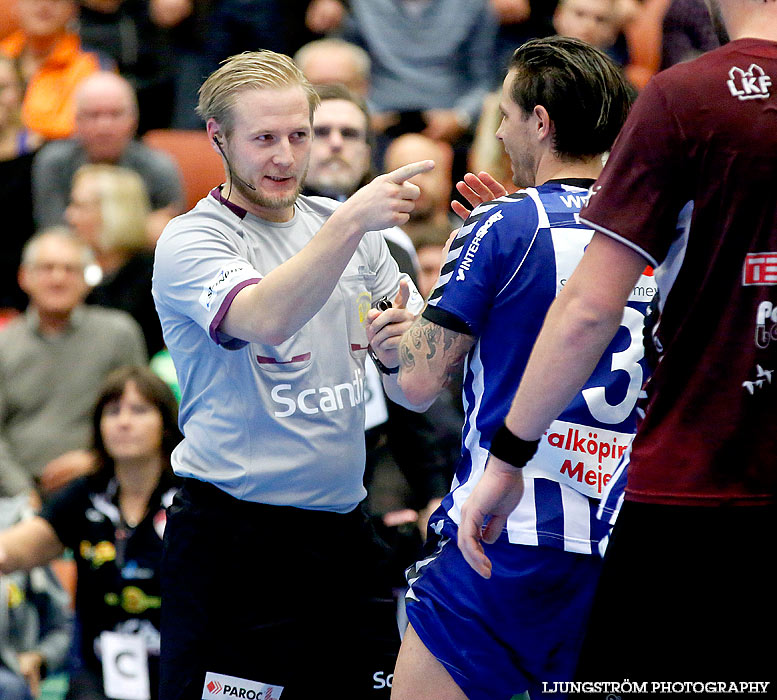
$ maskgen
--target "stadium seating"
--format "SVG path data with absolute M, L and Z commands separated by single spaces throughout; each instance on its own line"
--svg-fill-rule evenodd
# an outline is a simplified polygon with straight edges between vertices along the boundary
M 149 146 L 168 153 L 178 164 L 183 179 L 186 211 L 190 209 L 213 188 L 224 181 L 224 172 L 221 159 L 214 150 L 205 130 L 189 130 L 160 129 L 147 131 L 141 139 Z

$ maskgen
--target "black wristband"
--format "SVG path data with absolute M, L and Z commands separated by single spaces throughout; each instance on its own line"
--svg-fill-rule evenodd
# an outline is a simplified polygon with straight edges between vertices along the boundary
M 371 345 L 368 345 L 367 350 L 368 354 L 375 364 L 380 372 L 387 375 L 392 375 L 398 373 L 399 369 L 399 364 L 395 367 L 388 367 L 381 362 L 378 357 Z
M 527 441 L 520 438 L 511 432 L 503 423 L 493 436 L 489 452 L 492 455 L 516 468 L 523 468 L 534 455 L 536 452 L 539 444 L 539 440 Z

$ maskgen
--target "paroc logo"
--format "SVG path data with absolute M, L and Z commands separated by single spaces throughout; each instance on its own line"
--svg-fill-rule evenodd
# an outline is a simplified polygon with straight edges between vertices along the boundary
M 206 700 L 226 698 L 226 699 L 235 698 L 239 700 L 279 700 L 284 687 L 241 678 L 208 672 L 205 677 L 202 698 Z

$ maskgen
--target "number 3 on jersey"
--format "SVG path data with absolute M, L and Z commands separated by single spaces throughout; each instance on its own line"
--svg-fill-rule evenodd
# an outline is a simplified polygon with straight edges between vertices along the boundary
M 638 309 L 626 305 L 621 324 L 629 333 L 630 341 L 628 347 L 624 350 L 611 354 L 610 372 L 626 371 L 629 378 L 628 387 L 624 397 L 618 402 L 612 405 L 607 399 L 604 386 L 590 387 L 582 391 L 582 395 L 593 418 L 601 423 L 615 425 L 627 420 L 634 408 L 645 378 L 640 361 L 644 358 L 643 335 L 644 316 Z M 596 375 L 603 370 L 600 364 L 595 371 Z

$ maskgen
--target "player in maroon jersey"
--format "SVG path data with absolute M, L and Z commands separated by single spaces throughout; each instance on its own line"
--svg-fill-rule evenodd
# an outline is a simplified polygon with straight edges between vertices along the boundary
M 761 630 L 775 628 L 773 555 L 777 482 L 777 297 L 777 68 L 777 1 L 720 0 L 719 12 L 732 39 L 728 45 L 657 75 L 640 96 L 580 219 L 598 231 L 578 268 L 550 310 L 505 423 L 501 448 L 494 449 L 483 479 L 464 507 L 458 543 L 474 568 L 487 576 L 491 567 L 479 542 L 494 539 L 522 494 L 522 456 L 584 383 L 617 326 L 623 305 L 646 263 L 654 265 L 662 312 L 653 336 L 661 359 L 646 389 L 645 415 L 633 444 L 625 501 L 611 539 L 578 674 L 584 680 L 697 681 L 771 679 L 773 664 Z

